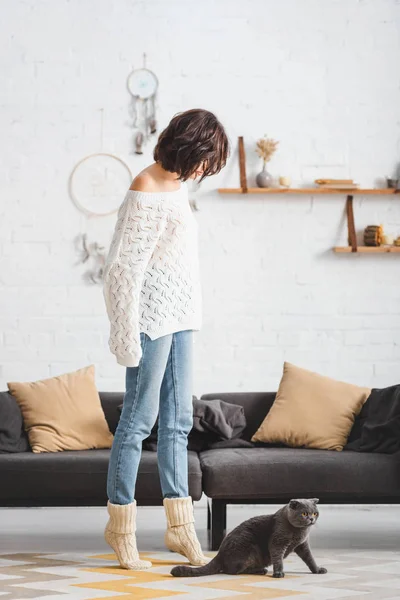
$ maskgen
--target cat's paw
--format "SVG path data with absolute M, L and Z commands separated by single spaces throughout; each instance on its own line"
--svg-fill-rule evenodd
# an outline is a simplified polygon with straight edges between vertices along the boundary
M 286 574 L 282 571 L 276 571 L 273 573 L 273 577 L 276 578 L 283 578 L 285 575 Z
M 326 574 L 328 572 L 326 568 L 320 567 L 318 567 L 317 574 Z

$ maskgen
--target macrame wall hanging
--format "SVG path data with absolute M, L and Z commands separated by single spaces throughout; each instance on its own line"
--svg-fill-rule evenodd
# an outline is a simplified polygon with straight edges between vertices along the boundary
M 77 235 L 74 240 L 75 248 L 79 255 L 79 261 L 75 264 L 84 264 L 88 267 L 83 276 L 87 282 L 96 284 L 101 283 L 107 251 L 103 245 L 96 241 L 90 242 L 87 233 L 93 219 L 110 215 L 117 212 L 123 198 L 133 179 L 132 173 L 128 165 L 119 156 L 103 151 L 104 141 L 104 111 L 103 107 L 100 111 L 100 152 L 91 154 L 81 159 L 74 168 L 69 178 L 69 194 L 74 204 L 85 216 L 82 225 L 83 232 Z
M 132 97 L 132 109 L 134 116 L 133 126 L 136 131 L 133 136 L 134 150 L 135 154 L 143 154 L 143 147 L 149 140 L 152 135 L 156 133 L 157 129 L 156 112 L 156 101 L 158 86 L 158 80 L 155 74 L 146 67 L 146 54 L 143 54 L 143 67 L 133 70 L 128 77 L 127 84 L 128 90 Z

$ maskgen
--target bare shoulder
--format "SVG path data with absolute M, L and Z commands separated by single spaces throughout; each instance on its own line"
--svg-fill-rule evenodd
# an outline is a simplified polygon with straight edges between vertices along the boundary
M 133 190 L 147 192 L 152 192 L 157 191 L 156 183 L 153 177 L 146 171 L 143 171 L 137 175 L 133 180 L 129 189 Z

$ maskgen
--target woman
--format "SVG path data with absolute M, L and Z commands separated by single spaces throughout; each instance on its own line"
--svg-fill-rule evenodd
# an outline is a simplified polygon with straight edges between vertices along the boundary
M 121 417 L 114 437 L 109 464 L 107 487 L 109 520 L 105 532 L 105 539 L 115 552 L 122 568 L 139 569 L 151 567 L 151 563 L 140 559 L 136 545 L 136 512 L 135 487 L 143 440 L 148 437 L 159 416 L 157 457 L 167 523 L 165 542 L 168 548 L 185 556 L 192 565 L 204 565 L 208 560 L 202 552 L 194 527 L 193 506 L 188 487 L 187 437 L 192 427 L 192 354 L 193 332 L 201 327 L 201 293 L 197 247 L 197 225 L 188 201 L 187 180 L 200 177 L 199 181 L 217 173 L 225 166 L 229 151 L 229 142 L 223 127 L 214 114 L 199 108 L 176 114 L 159 138 L 153 156 L 155 161 L 135 178 L 119 209 L 117 221 L 105 267 L 103 292 L 110 324 L 109 347 L 119 364 L 126 367 L 126 389 Z

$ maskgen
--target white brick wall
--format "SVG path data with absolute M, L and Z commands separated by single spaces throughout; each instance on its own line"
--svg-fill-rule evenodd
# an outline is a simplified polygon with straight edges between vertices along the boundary
M 352 177 L 369 187 L 394 170 L 400 149 L 400 94 L 399 45 L 400 4 L 398 0 L 218 0 L 120 1 L 95 0 L 4 0 L 0 24 L 1 103 L 0 296 L 0 379 L 4 390 L 8 380 L 36 380 L 95 363 L 99 390 L 123 390 L 125 373 L 107 349 L 108 325 L 100 287 L 85 285 L 72 243 L 76 233 L 86 230 L 91 237 L 109 241 L 116 217 L 87 222 L 70 201 L 66 185 L 72 167 L 85 155 L 100 150 L 99 109 L 104 108 L 104 150 L 117 153 L 127 161 L 135 174 L 151 161 L 150 146 L 143 158 L 130 154 L 130 102 L 125 79 L 133 66 L 141 66 L 143 51 L 148 54 L 148 65 L 161 78 L 157 114 L 162 128 L 177 111 L 200 106 L 216 112 L 226 127 L 235 152 L 223 173 L 204 183 L 198 195 L 205 324 L 196 337 L 195 392 L 276 389 L 284 360 L 362 385 L 387 385 L 400 382 L 400 256 L 336 256 L 330 250 L 333 245 L 346 243 L 343 197 L 221 197 L 214 189 L 238 185 L 236 137 L 245 135 L 249 181 L 252 185 L 260 166 L 253 143 L 266 132 L 280 141 L 279 151 L 269 167 L 273 175 L 288 174 L 298 186 L 319 176 Z M 400 236 L 400 206 L 398 198 L 360 198 L 355 201 L 357 230 L 371 223 L 383 223 L 389 232 Z

